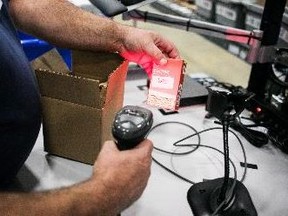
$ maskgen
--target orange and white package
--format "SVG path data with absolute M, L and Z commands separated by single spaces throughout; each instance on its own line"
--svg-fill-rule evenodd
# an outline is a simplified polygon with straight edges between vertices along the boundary
M 149 105 L 158 107 L 163 109 L 174 110 L 178 110 L 180 103 L 180 99 L 182 91 L 185 69 L 186 64 L 185 64 L 184 60 L 178 59 L 168 59 L 167 64 L 163 65 L 158 65 L 154 64 L 152 72 L 148 94 L 147 103 Z

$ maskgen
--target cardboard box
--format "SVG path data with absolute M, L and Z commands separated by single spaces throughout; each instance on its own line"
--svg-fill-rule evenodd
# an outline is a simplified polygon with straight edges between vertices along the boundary
M 128 66 L 128 62 L 123 60 L 119 55 L 112 53 L 96 53 L 80 51 L 72 51 L 72 73 L 67 72 L 62 68 L 62 72 L 57 71 L 57 65 L 46 67 L 48 60 L 57 61 L 59 66 L 59 61 L 51 56 L 47 58 L 43 57 L 33 63 L 33 67 L 39 68 L 35 70 L 39 85 L 43 112 L 43 122 L 44 150 L 51 154 L 71 159 L 85 163 L 93 164 L 101 148 L 102 143 L 107 140 L 112 139 L 111 127 L 115 114 L 123 105 L 124 87 Z

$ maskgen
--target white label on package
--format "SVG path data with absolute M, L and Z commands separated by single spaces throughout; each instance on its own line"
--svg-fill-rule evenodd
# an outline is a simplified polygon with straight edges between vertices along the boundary
M 2 0 L 0 0 L 0 12 L 2 7 L 3 3 Z
M 151 81 L 151 86 L 155 88 L 169 89 L 173 89 L 174 83 L 174 78 L 172 77 L 166 76 L 168 77 L 160 76 L 153 76 L 153 79 Z

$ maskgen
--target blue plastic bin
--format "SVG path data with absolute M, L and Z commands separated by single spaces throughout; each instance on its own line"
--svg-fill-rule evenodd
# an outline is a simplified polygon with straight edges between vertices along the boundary
M 54 48 L 54 46 L 50 44 L 45 41 L 38 39 L 30 35 L 26 34 L 22 32 L 19 32 L 19 37 L 25 53 L 27 56 L 29 61 L 31 61 L 35 59 L 43 54 L 48 51 Z M 70 70 L 71 68 L 71 52 L 69 49 L 57 48 L 58 51 L 67 65 Z

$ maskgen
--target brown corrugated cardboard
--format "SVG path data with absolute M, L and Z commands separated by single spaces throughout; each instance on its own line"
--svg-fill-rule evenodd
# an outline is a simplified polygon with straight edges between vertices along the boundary
M 59 72 L 64 73 L 68 73 L 70 72 L 69 69 L 63 60 L 61 56 L 58 52 L 55 48 L 53 49 L 41 56 L 31 62 L 33 68 L 36 69 L 40 68 Z
M 72 56 L 72 69 L 73 75 L 56 71 L 39 68 L 35 70 L 40 89 L 41 95 L 43 114 L 44 149 L 49 153 L 89 164 L 93 164 L 98 154 L 102 144 L 105 140 L 112 139 L 111 130 L 112 122 L 117 111 L 122 107 L 123 103 L 124 86 L 128 67 L 128 62 L 124 61 L 119 55 L 112 53 L 96 53 L 80 51 L 73 51 Z

